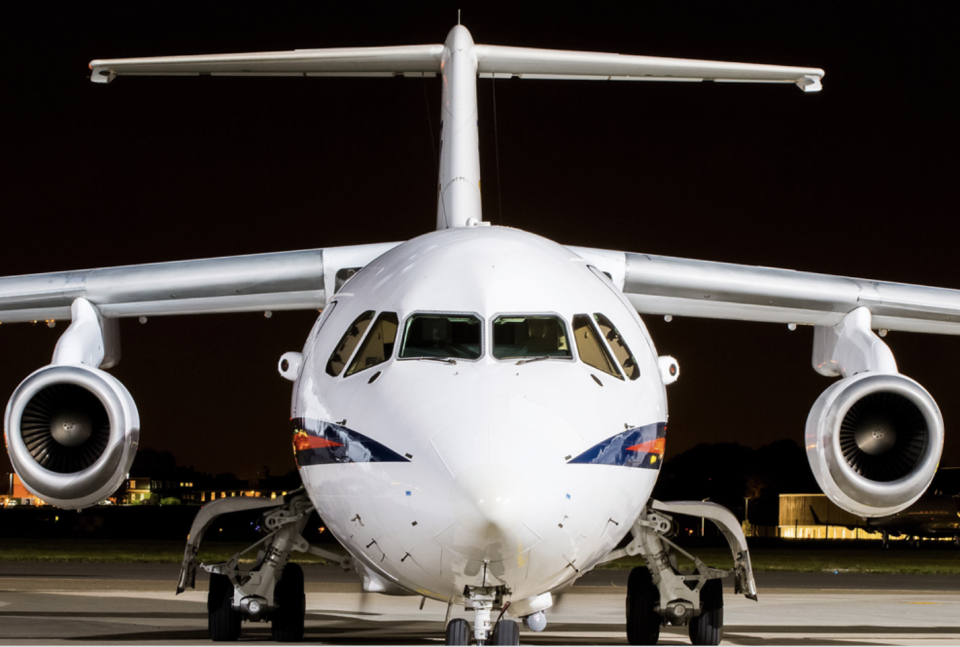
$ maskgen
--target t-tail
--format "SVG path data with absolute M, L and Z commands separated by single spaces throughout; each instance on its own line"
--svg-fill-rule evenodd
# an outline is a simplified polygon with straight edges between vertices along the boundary
M 477 94 L 477 78 L 508 78 L 589 80 L 778 83 L 793 83 L 806 92 L 820 91 L 823 69 L 796 67 L 499 46 L 475 44 L 469 31 L 460 24 L 452 28 L 443 44 L 406 46 L 293 50 L 295 51 L 95 60 L 90 63 L 93 82 L 107 83 L 122 75 L 301 76 L 407 77 L 442 76 L 440 155 L 437 210 L 437 229 L 476 225 L 483 221 L 480 177 Z

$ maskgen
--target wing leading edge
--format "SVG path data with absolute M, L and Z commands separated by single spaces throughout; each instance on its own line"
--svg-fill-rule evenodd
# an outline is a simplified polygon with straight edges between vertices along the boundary
M 780 269 L 575 247 L 567 248 L 609 275 L 639 313 L 825 326 L 836 326 L 849 312 L 864 306 L 872 313 L 872 328 L 928 333 L 960 335 L 960 290 L 870 280 Z

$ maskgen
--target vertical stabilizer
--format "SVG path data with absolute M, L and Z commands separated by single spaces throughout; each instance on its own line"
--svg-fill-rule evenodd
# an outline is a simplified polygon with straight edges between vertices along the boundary
M 477 58 L 472 37 L 465 27 L 458 25 L 450 31 L 444 44 L 441 62 L 442 86 L 440 164 L 438 186 L 437 229 L 465 226 L 472 220 L 482 221 L 478 130 L 477 93 Z

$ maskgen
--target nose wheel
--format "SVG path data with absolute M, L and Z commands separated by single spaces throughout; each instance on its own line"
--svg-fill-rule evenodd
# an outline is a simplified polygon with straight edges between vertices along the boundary
M 470 639 L 471 633 L 469 624 L 465 619 L 455 618 L 447 624 L 445 636 L 445 645 L 458 646 L 465 646 L 470 644 Z
M 500 646 L 515 646 L 519 645 L 519 626 L 517 622 L 509 619 L 501 619 L 495 626 L 491 636 L 490 644 Z
M 517 622 L 504 616 L 511 603 L 503 600 L 503 589 L 494 587 L 467 587 L 465 605 L 466 609 L 474 613 L 473 627 L 467 620 L 460 618 L 450 620 L 446 625 L 445 638 L 445 645 L 469 645 L 472 641 L 479 645 L 519 645 L 519 626 Z M 500 612 L 496 620 L 492 622 L 492 614 L 495 610 Z
M 486 644 L 500 646 L 519 646 L 519 626 L 516 621 L 509 619 L 501 619 L 496 624 Z M 472 633 L 469 622 L 464 619 L 457 618 L 450 621 L 447 625 L 445 635 L 445 645 L 469 646 Z

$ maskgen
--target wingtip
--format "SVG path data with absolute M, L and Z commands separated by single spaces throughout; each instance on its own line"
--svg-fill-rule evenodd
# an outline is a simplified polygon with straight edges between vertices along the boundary
M 116 76 L 115 72 L 108 67 L 101 64 L 99 60 L 93 60 L 88 66 L 91 71 L 90 79 L 95 83 L 99 83 L 103 84 L 112 82 Z
M 818 92 L 822 90 L 821 80 L 823 75 L 823 70 L 818 70 L 819 74 L 813 75 L 805 75 L 796 81 L 796 85 L 805 92 Z

